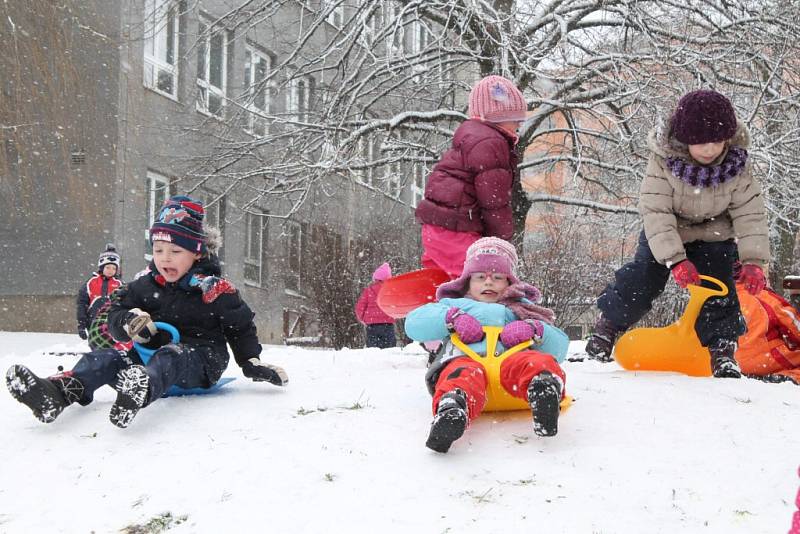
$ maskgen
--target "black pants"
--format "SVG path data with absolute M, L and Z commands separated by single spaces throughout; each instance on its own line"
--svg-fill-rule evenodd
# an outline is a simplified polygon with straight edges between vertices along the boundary
M 694 264 L 699 273 L 717 278 L 729 288 L 729 294 L 724 297 L 711 297 L 704 303 L 694 328 L 703 346 L 708 346 L 718 339 L 736 340 L 746 331 L 745 323 L 741 315 L 733 277 L 733 265 L 739 256 L 733 239 L 720 242 L 695 241 L 684 245 L 688 259 Z M 653 300 L 662 293 L 670 276 L 670 270 L 655 260 L 643 231 L 639 237 L 638 247 L 633 260 L 616 271 L 614 282 L 608 285 L 598 299 L 597 304 L 604 317 L 621 329 L 626 330 L 637 322 L 651 309 Z
M 218 381 L 227 363 L 227 355 L 221 355 L 210 346 L 192 346 L 180 344 L 169 344 L 155 352 L 145 367 L 150 380 L 149 403 L 159 398 L 174 384 L 182 388 L 208 388 Z M 136 355 L 111 349 L 104 349 L 84 354 L 72 370 L 72 375 L 84 385 L 84 394 L 79 404 L 86 405 L 92 402 L 94 392 L 104 385 L 112 386 L 116 383 L 118 372 L 131 365 L 140 364 L 141 360 Z
M 366 329 L 367 347 L 388 348 L 396 346 L 396 341 L 394 327 L 393 323 L 382 323 L 378 324 L 370 324 L 366 325 Z

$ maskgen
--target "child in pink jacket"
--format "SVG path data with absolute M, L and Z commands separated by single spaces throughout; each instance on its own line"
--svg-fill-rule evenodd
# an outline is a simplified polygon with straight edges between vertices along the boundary
M 422 267 L 443 269 L 454 279 L 461 275 L 467 248 L 481 237 L 497 237 L 507 240 L 513 235 L 513 221 L 511 203 L 512 186 L 518 162 L 515 147 L 518 141 L 516 130 L 526 118 L 527 106 L 524 96 L 510 80 L 495 75 L 482 78 L 473 88 L 469 97 L 468 119 L 456 129 L 451 148 L 445 152 L 428 177 L 424 197 L 416 209 L 416 220 L 422 224 Z
M 396 346 L 396 341 L 394 329 L 394 319 L 381 310 L 377 303 L 377 296 L 384 281 L 391 277 L 391 268 L 388 263 L 384 263 L 375 270 L 372 276 L 373 283 L 363 290 L 355 306 L 355 312 L 359 321 L 366 326 L 367 347 L 387 348 Z

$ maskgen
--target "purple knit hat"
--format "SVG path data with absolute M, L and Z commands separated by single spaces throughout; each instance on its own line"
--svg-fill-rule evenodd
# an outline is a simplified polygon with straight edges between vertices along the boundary
M 501 76 L 491 75 L 480 80 L 472 89 L 469 98 L 468 115 L 472 118 L 477 118 L 489 122 L 496 123 L 510 121 L 525 121 L 527 112 L 527 105 L 524 97 L 517 87 L 509 80 Z
M 388 262 L 385 262 L 376 269 L 372 275 L 372 279 L 375 281 L 384 281 L 391 277 L 392 273 L 391 268 Z
M 476 241 L 468 248 L 463 271 L 459 278 L 441 285 L 437 290 L 436 295 L 437 300 L 444 298 L 459 298 L 464 296 L 468 291 L 470 276 L 475 273 L 492 272 L 503 274 L 507 276 L 511 285 L 519 282 L 515 272 L 518 259 L 516 249 L 511 243 L 496 237 L 485 237 Z
M 729 99 L 718 92 L 711 90 L 698 90 L 686 94 L 680 99 L 670 120 L 670 136 L 683 143 L 690 145 L 718 142 L 730 139 L 735 135 L 737 128 L 737 121 L 734 109 Z

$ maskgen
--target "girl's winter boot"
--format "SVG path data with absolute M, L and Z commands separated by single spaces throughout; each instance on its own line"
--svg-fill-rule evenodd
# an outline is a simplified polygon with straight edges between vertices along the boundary
M 710 352 L 712 373 L 714 377 L 721 378 L 741 378 L 741 370 L 739 365 L 734 356 L 737 348 L 736 341 L 725 339 L 719 339 L 708 347 Z
M 465 392 L 460 389 L 456 389 L 441 396 L 436 414 L 431 425 L 429 436 L 426 442 L 427 447 L 437 452 L 446 453 L 453 442 L 462 436 L 468 424 L 467 401 Z
M 527 398 L 532 411 L 535 433 L 540 436 L 553 436 L 557 434 L 558 428 L 558 419 L 560 411 L 560 402 L 562 395 L 562 386 L 560 380 L 550 372 L 542 371 L 530 381 L 527 391 Z
M 6 372 L 6 384 L 9 391 L 15 399 L 29 407 L 37 419 L 44 423 L 52 423 L 67 406 L 81 399 L 84 389 L 82 383 L 69 372 L 63 373 L 46 378 L 39 377 L 26 367 L 21 365 L 14 365 Z
M 126 428 L 132 421 L 138 412 L 147 402 L 149 390 L 149 377 L 144 367 L 140 365 L 133 365 L 119 372 L 117 376 L 117 382 L 114 387 L 118 394 L 109 414 L 110 421 L 115 425 L 121 428 Z
M 606 363 L 611 361 L 613 348 L 617 338 L 622 330 L 602 315 L 601 314 L 595 325 L 593 333 L 587 342 L 585 350 L 591 358 Z

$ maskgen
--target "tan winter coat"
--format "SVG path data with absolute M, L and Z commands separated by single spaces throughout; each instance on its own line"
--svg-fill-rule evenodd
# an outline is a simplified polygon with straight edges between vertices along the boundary
M 760 186 L 752 175 L 752 165 L 750 160 L 735 178 L 713 187 L 692 186 L 673 176 L 665 161 L 667 157 L 677 157 L 693 164 L 699 164 L 688 154 L 688 146 L 655 131 L 649 133 L 648 146 L 651 151 L 645 176 L 640 189 L 639 211 L 643 218 L 645 233 L 654 256 L 658 262 L 669 267 L 687 258 L 683 244 L 695 241 L 717 242 L 736 237 L 741 263 L 754 263 L 764 268 L 770 259 L 766 212 Z M 737 132 L 729 144 L 746 149 L 750 146 L 749 134 L 745 126 L 739 122 Z M 711 165 L 718 165 L 727 155 L 727 149 Z

